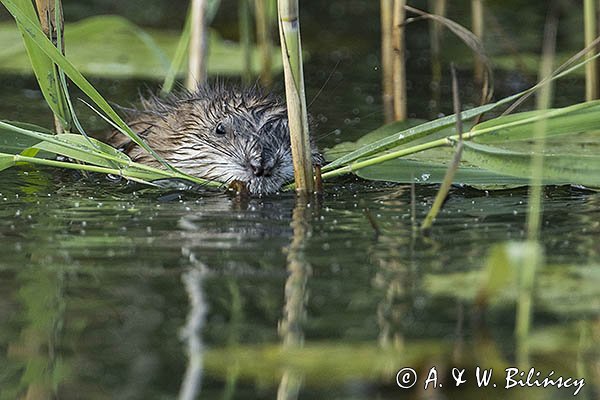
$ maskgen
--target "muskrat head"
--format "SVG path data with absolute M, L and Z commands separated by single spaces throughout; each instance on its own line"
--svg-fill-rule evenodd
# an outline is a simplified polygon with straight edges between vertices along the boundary
M 272 95 L 265 95 L 256 89 L 240 90 L 219 85 L 214 87 L 204 87 L 195 92 L 189 92 L 173 96 L 165 101 L 154 98 L 143 102 L 144 109 L 140 112 L 147 118 L 139 118 L 137 124 L 146 130 L 144 134 L 149 145 L 170 163 L 185 172 L 205 179 L 228 183 L 235 181 L 244 182 L 251 194 L 263 194 L 277 192 L 283 184 L 294 179 L 286 106 Z M 322 158 L 313 143 L 312 147 L 313 161 L 316 165 L 322 163 Z M 151 122 L 147 117 L 155 117 Z

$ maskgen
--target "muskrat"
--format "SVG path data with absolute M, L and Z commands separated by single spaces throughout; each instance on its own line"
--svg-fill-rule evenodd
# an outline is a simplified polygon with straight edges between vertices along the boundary
M 276 192 L 294 177 L 286 106 L 279 98 L 271 94 L 266 94 L 257 88 L 242 89 L 220 83 L 201 87 L 194 91 L 182 91 L 162 99 L 154 95 L 141 99 L 141 109 L 128 109 L 128 124 L 156 153 L 171 165 L 190 175 L 227 184 L 237 181 L 244 182 L 250 194 L 264 194 Z M 133 161 L 154 166 L 161 166 L 153 157 L 123 134 L 113 133 L 107 142 L 126 153 Z M 312 140 L 312 163 L 322 165 L 323 158 Z

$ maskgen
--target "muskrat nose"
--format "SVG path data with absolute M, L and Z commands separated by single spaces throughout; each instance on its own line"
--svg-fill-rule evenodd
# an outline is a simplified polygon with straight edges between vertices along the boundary
M 254 175 L 258 177 L 263 176 L 264 172 L 264 167 L 261 165 L 255 165 L 251 164 L 251 169 Z
M 271 164 L 264 162 L 262 158 L 258 159 L 250 160 L 249 165 L 250 169 L 254 175 L 258 177 L 265 176 L 270 176 L 272 173 L 273 167 Z
M 259 159 L 254 159 L 249 162 L 249 165 L 252 172 L 255 176 L 260 177 L 264 175 L 265 174 L 265 170 L 264 165 L 261 158 L 257 158 Z

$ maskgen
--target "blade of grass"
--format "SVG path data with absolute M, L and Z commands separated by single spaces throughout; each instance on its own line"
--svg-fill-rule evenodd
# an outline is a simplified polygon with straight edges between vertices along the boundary
M 530 189 L 527 219 L 527 225 L 528 239 L 533 242 L 538 240 L 541 227 L 542 207 L 542 189 L 541 185 L 544 172 L 544 161 L 543 152 L 545 147 L 548 122 L 548 118 L 541 118 L 534 126 L 533 132 L 534 148 L 533 156 L 531 162 L 531 185 Z M 556 2 L 553 2 L 547 17 L 543 38 L 542 59 L 539 74 L 540 80 L 544 77 L 550 75 L 553 68 L 555 56 L 557 29 L 558 31 L 558 13 Z M 553 82 L 543 87 L 538 94 L 536 108 L 539 110 L 545 110 L 549 108 L 552 100 Z
M 600 56 L 600 52 L 596 51 L 593 55 L 588 54 L 600 44 L 600 35 L 591 43 L 570 58 L 549 75 L 537 83 L 533 88 L 541 88 L 549 82 L 564 76 L 579 68 L 583 65 L 587 65 L 591 62 L 595 62 Z M 536 91 L 534 90 L 527 93 L 519 99 L 503 112 L 503 116 L 509 114 L 530 97 Z M 583 57 L 587 57 L 587 59 L 573 66 L 571 65 Z
M 79 164 L 54 160 L 45 159 L 41 158 L 24 156 L 19 154 L 12 155 L 4 153 L 0 153 L 0 157 L 3 161 L 4 165 L 9 158 L 12 164 L 10 166 L 26 163 L 55 167 L 108 174 L 116 175 L 128 178 L 134 178 L 146 180 L 151 180 L 169 177 L 167 171 L 163 171 L 163 174 L 132 170 L 123 170 L 98 166 L 85 164 Z
M 13 156 L 12 154 L 0 153 L 0 171 L 2 171 L 15 165 L 15 161 Z
M 455 124 L 456 119 L 456 115 L 449 115 L 399 132 L 364 146 L 335 160 L 329 164 L 323 167 L 323 178 L 336 176 L 353 171 L 347 165 L 359 159 L 374 155 L 427 136 L 432 133 Z M 600 52 L 592 57 L 584 60 L 568 68 L 564 64 L 555 71 L 553 75 L 526 90 L 493 103 L 484 105 L 461 113 L 461 120 L 466 121 L 502 106 L 529 95 L 550 82 L 568 75 L 573 71 L 587 64 L 590 60 L 600 57 Z M 583 50 L 576 55 L 580 58 L 586 54 Z M 576 58 L 572 57 L 571 63 Z M 600 38 L 598 38 L 598 43 L 600 43 Z
M 546 137 L 550 137 L 588 131 L 595 131 L 600 129 L 600 101 L 595 101 L 573 105 L 574 111 L 555 117 L 548 118 L 549 122 L 546 131 Z M 488 135 L 479 136 L 474 139 L 476 142 L 489 144 L 498 143 L 508 143 L 518 141 L 530 141 L 532 138 L 532 128 L 531 123 L 519 126 L 511 126 L 494 130 Z M 475 131 L 501 126 L 505 126 L 513 122 L 530 118 L 552 111 L 556 111 L 556 109 L 540 110 L 498 117 L 475 126 L 471 129 Z
M 517 304 L 515 328 L 516 344 L 516 356 L 519 367 L 524 368 L 530 364 L 530 330 L 532 318 L 534 286 L 536 271 L 542 264 L 542 251 L 538 241 L 541 231 L 541 222 L 543 214 L 542 188 L 542 180 L 546 170 L 552 169 L 553 165 L 545 166 L 545 158 L 543 154 L 545 148 L 548 119 L 544 118 L 537 122 L 534 127 L 534 151 L 530 162 L 531 176 L 527 218 L 527 234 L 528 242 L 535 251 L 530 251 L 526 253 L 524 265 L 519 270 L 519 296 Z M 547 16 L 544 32 L 542 51 L 542 60 L 540 66 L 539 79 L 551 75 L 555 58 L 557 33 L 559 20 L 557 2 L 553 1 Z M 538 95 L 536 105 L 538 110 L 548 109 L 551 105 L 553 94 L 553 83 L 543 86 Z M 581 180 L 574 180 L 573 182 L 581 183 Z M 585 67 L 589 68 L 590 62 Z
M 57 71 L 53 62 L 44 52 L 39 49 L 35 42 L 27 33 L 28 27 L 18 20 L 17 25 L 21 33 L 26 50 L 35 76 L 43 96 L 54 115 L 59 129 L 68 129 L 70 117 L 64 103 L 64 99 L 60 91 L 60 87 L 58 82 Z M 42 25 L 30 0 L 15 0 L 14 5 L 46 38 L 46 34 L 42 30 Z M 48 23 L 47 29 L 48 35 L 53 36 L 51 25 L 51 20 L 56 16 L 47 14 L 50 12 L 50 7 L 40 7 L 40 18 Z M 56 50 L 55 44 L 51 44 Z M 59 40 L 56 45 L 61 44 Z
M 337 159 L 323 167 L 323 172 L 333 171 L 337 168 L 348 164 L 359 159 L 373 155 L 425 137 L 435 132 L 453 125 L 456 123 L 456 115 L 450 115 L 401 131 L 356 150 Z M 471 119 L 500 106 L 509 103 L 523 94 L 516 94 L 498 102 L 474 108 L 461 113 L 461 118 L 463 121 Z
M 484 12 L 483 8 L 484 6 L 482 0 L 471 0 L 472 26 L 472 32 L 479 40 L 481 42 L 483 41 L 484 29 Z M 475 63 L 475 67 L 474 72 L 475 78 L 477 82 L 481 82 L 484 78 L 484 66 L 481 60 L 476 56 Z
M 164 96 L 172 91 L 177 74 L 184 64 L 187 53 L 186 52 L 189 46 L 191 25 L 191 12 L 188 10 L 183 30 L 179 39 L 173 59 L 165 76 L 161 89 L 161 95 Z
M 427 150 L 444 146 L 451 146 L 459 140 L 459 135 L 453 135 L 421 144 L 387 153 L 368 159 L 356 162 L 323 174 L 323 179 L 341 175 L 388 161 L 397 158 Z M 589 107 L 589 103 L 583 103 L 573 106 L 560 109 L 542 111 L 533 116 L 495 126 L 489 126 L 483 129 L 474 129 L 463 135 L 463 140 L 469 140 L 482 135 L 511 127 L 532 124 L 538 121 L 564 115 Z M 366 145 L 363 149 L 370 146 Z
M 49 149 L 58 154 L 84 162 L 90 162 L 93 156 L 115 163 L 123 167 L 115 167 L 110 169 L 112 174 L 116 171 L 120 170 L 125 171 L 131 168 L 165 178 L 177 178 L 208 186 L 222 186 L 220 182 L 209 181 L 179 172 L 152 167 L 144 164 L 139 164 L 131 161 L 128 157 L 109 146 L 92 138 L 88 139 L 94 142 L 94 146 L 90 146 L 87 140 L 82 136 L 73 134 L 57 135 L 33 131 L 25 127 L 13 125 L 4 121 L 0 121 L 0 134 L 4 132 L 13 132 L 36 139 L 40 141 L 34 148 L 43 149 Z M 76 169 L 83 164 L 66 163 L 70 169 Z M 81 170 L 88 170 L 86 168 L 95 166 L 83 166 Z M 62 166 L 65 164 L 44 164 L 49 165 Z M 104 172 L 100 170 L 99 171 L 89 170 L 93 172 Z M 106 165 L 104 162 L 99 162 Z
M 57 64 L 71 80 L 77 86 L 120 128 L 118 129 L 129 137 L 137 144 L 152 155 L 160 162 L 169 169 L 174 169 L 155 152 L 132 130 L 127 125 L 104 98 L 100 94 L 87 80 L 60 52 L 43 33 L 38 24 L 34 23 L 16 4 L 14 0 L 0 0 L 17 21 L 23 28 L 22 30 L 40 50 L 44 52 L 53 62 Z

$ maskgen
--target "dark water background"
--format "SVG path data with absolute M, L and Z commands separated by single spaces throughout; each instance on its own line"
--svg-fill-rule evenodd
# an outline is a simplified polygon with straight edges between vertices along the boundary
M 525 239 L 527 189 L 490 192 L 455 187 L 429 238 L 415 235 L 411 220 L 410 189 L 407 185 L 373 184 L 349 178 L 327 184 L 323 199 L 305 206 L 290 193 L 259 199 L 242 199 L 219 193 L 191 194 L 165 193 L 134 186 L 115 185 L 98 176 L 84 179 L 69 174 L 23 167 L 0 172 L 0 399 L 176 399 L 190 363 L 182 329 L 195 311 L 201 328 L 201 346 L 192 359 L 202 361 L 200 399 L 300 398 L 304 399 L 487 398 L 571 398 L 575 389 L 504 390 L 504 368 L 516 366 L 515 287 L 507 287 L 482 310 L 474 301 L 491 246 Z M 577 397 L 598 399 L 600 320 L 600 195 L 570 187 L 550 187 L 545 190 L 542 236 L 547 261 L 536 275 L 530 343 L 530 365 L 546 377 L 552 369 L 564 377 L 585 378 L 586 385 Z M 305 67 L 309 102 L 321 91 L 310 107 L 321 147 L 356 138 L 381 124 L 378 1 L 302 1 L 302 28 L 305 49 L 311 56 Z M 543 2 L 493 1 L 490 8 L 504 32 L 491 31 L 486 43 L 492 55 L 501 52 L 499 37 L 511 41 L 521 53 L 538 52 L 547 4 Z M 448 73 L 445 69 L 441 104 L 431 102 L 427 23 L 411 23 L 408 35 L 409 114 L 423 119 L 450 112 Z M 98 1 L 64 3 L 67 22 L 102 13 L 119 13 L 146 27 L 177 29 L 182 24 L 186 2 L 153 1 L 137 2 Z M 0 76 L 0 118 L 48 124 L 50 116 L 30 77 Z M 477 89 L 471 82 L 470 57 L 448 33 L 444 44 L 445 58 L 459 63 L 465 106 L 477 102 Z M 582 41 L 579 3 L 568 2 L 559 31 L 559 51 L 576 52 Z M 157 82 L 94 80 L 104 96 L 121 105 L 135 101 L 139 87 L 157 87 Z M 536 81 L 530 72 L 498 70 L 496 90 L 498 98 L 524 88 Z M 558 84 L 556 105 L 582 101 L 584 81 L 576 76 Z M 214 25 L 227 38 L 236 39 L 235 2 L 225 1 Z M 435 197 L 436 186 L 417 186 L 416 219 L 421 222 Z M 396 386 L 396 371 L 408 366 L 419 372 L 419 383 L 410 391 Z M 475 367 L 493 368 L 498 388 L 476 389 Z M 421 390 L 430 367 L 436 366 L 444 388 Z M 468 7 L 450 5 L 449 16 L 468 25 Z M 468 384 L 453 389 L 452 370 L 465 367 Z M 98 120 L 88 115 L 87 126 L 104 129 Z M 189 295 L 202 295 L 193 309 Z

